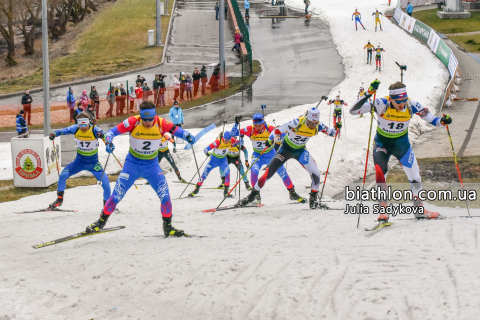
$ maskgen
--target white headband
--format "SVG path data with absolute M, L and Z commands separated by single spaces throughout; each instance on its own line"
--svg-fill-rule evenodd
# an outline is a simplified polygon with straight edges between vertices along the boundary
M 397 95 L 401 94 L 406 93 L 406 87 L 401 88 L 392 90 L 389 91 L 390 95 Z
M 81 119 L 77 119 L 77 123 L 78 125 L 83 124 L 81 125 L 86 124 L 88 125 L 89 123 L 89 119 L 85 118 L 79 118 Z

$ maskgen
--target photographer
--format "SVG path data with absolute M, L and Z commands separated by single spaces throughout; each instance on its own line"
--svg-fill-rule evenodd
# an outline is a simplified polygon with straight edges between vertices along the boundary
M 90 99 L 90 104 L 95 107 L 94 108 L 96 115 L 96 119 L 99 119 L 99 106 L 100 102 L 99 99 L 99 95 L 96 89 L 96 86 L 93 86 L 89 95 Z
M 139 83 L 140 83 L 141 87 L 143 84 L 146 80 L 145 78 L 140 75 L 137 76 L 136 84 Z
M 159 74 L 157 74 L 155 79 L 153 83 L 154 94 L 154 98 L 156 106 L 161 106 L 159 107 L 165 106 L 165 83 L 163 79 L 168 76 L 160 74 Z

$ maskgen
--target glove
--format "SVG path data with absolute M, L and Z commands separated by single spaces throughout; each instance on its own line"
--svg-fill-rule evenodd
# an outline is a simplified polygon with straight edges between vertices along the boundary
M 342 123 L 339 121 L 340 122 L 336 122 L 334 126 L 337 131 L 341 129 L 342 127 Z
M 195 145 L 195 137 L 189 133 L 188 133 L 186 137 L 185 136 L 185 140 L 189 143 L 193 145 L 194 143 Z
M 97 133 L 97 137 L 103 139 L 104 137 L 104 133 L 101 131 Z
M 206 153 L 205 151 L 205 155 L 208 157 L 212 155 L 211 154 L 208 150 Z
M 239 124 L 242 119 L 242 117 L 243 116 L 239 115 L 235 117 L 235 123 L 238 124 Z
M 452 119 L 448 114 L 444 114 L 440 121 L 441 124 L 444 125 L 448 125 L 452 123 Z
M 56 134 L 55 133 L 51 133 L 49 136 L 49 139 L 53 141 L 56 137 Z
M 115 147 L 113 143 L 111 142 L 107 142 L 106 145 L 106 152 L 108 153 L 112 153 L 114 151 Z
M 249 166 L 250 168 L 248 160 L 245 161 L 245 163 L 248 170 Z
M 269 147 L 271 147 L 273 143 L 273 141 L 269 140 L 266 141 L 266 146 Z
M 381 82 L 377 79 L 375 79 L 370 85 L 369 89 L 368 90 L 369 93 L 371 94 L 375 93 L 378 89 Z

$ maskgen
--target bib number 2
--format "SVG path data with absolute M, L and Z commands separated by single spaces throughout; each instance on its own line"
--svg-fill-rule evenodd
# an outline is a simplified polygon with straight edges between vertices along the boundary
M 152 143 L 150 141 L 147 141 L 143 142 L 143 145 L 142 150 L 150 150 L 150 147 Z

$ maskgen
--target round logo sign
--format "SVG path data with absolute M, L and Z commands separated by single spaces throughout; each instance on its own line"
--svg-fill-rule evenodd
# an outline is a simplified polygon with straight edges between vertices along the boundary
M 24 149 L 19 152 L 16 157 L 15 164 L 15 170 L 22 178 L 30 180 L 38 177 L 42 173 L 43 169 L 41 168 L 42 164 L 41 163 L 41 159 L 37 152 L 31 149 Z

